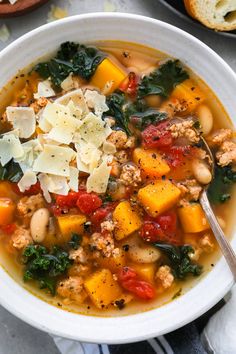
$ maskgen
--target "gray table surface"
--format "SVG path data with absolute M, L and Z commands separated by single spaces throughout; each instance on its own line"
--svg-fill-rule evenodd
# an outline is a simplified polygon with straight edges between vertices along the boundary
M 110 0 L 109 3 L 114 4 L 115 11 L 134 13 L 152 17 L 168 22 L 194 35 L 207 44 L 225 59 L 232 68 L 236 71 L 236 39 L 228 38 L 219 35 L 196 27 L 188 23 L 183 21 L 160 4 L 158 0 Z M 40 331 L 35 329 L 13 316 L 0 306 L 0 354 L 58 354 L 59 352 L 50 336 Z M 21 35 L 38 26 L 47 22 L 47 17 L 51 4 L 56 4 L 59 6 L 67 8 L 70 15 L 92 12 L 104 11 L 106 7 L 103 5 L 109 1 L 106 0 L 52 0 L 41 8 L 32 13 L 17 19 L 10 19 L 0 20 L 0 27 L 4 22 L 10 30 L 11 34 L 8 42 L 4 43 L 0 42 L 0 51 L 9 43 Z

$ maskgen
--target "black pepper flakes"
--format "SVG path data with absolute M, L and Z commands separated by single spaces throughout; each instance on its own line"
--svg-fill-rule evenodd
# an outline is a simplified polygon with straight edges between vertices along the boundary
M 125 300 L 124 299 L 120 299 L 120 300 L 115 301 L 115 306 L 120 310 L 122 310 L 125 306 Z

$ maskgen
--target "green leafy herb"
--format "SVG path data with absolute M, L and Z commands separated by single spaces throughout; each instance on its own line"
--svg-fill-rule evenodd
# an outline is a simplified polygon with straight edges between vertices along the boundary
M 153 124 L 159 123 L 167 118 L 167 114 L 154 109 L 149 109 L 143 112 L 137 112 L 132 115 L 129 119 L 132 124 L 137 128 L 141 130 L 145 129 L 148 125 Z
M 46 62 L 42 62 L 36 65 L 34 69 L 39 75 L 45 79 L 50 77 L 53 83 L 56 87 L 60 87 L 61 82 L 71 73 L 78 75 L 87 80 L 91 78 L 95 72 L 98 66 L 102 61 L 105 57 L 105 53 L 99 50 L 94 47 L 88 47 L 84 45 L 76 44 L 72 42 L 66 42 L 61 45 L 59 50 L 54 58 Z
M 138 97 L 141 98 L 150 95 L 154 94 L 159 95 L 164 97 L 168 97 L 173 89 L 179 84 L 189 78 L 188 74 L 180 65 L 179 60 L 169 60 L 155 70 L 149 75 L 144 77 L 141 81 L 138 87 Z
M 214 178 L 208 189 L 208 195 L 210 202 L 214 204 L 227 202 L 226 201 L 230 198 L 230 192 L 232 185 L 232 184 L 236 182 L 236 172 L 232 170 L 232 166 L 220 167 L 216 165 L 215 169 Z
M 201 274 L 202 268 L 200 265 L 192 262 L 189 256 L 189 253 L 193 253 L 194 251 L 192 247 L 188 245 L 179 246 L 175 246 L 170 244 L 158 243 L 154 243 L 153 245 L 163 252 L 167 257 L 170 263 L 174 276 L 179 279 L 184 279 L 187 275 L 191 274 L 195 276 L 197 276 Z
M 111 195 L 107 194 L 102 198 L 104 204 L 105 203 L 112 202 L 113 200 Z
M 129 124 L 131 124 L 137 128 L 141 130 L 145 129 L 148 125 L 157 123 L 161 121 L 166 119 L 166 113 L 159 111 L 155 109 L 150 109 L 143 100 L 138 100 L 132 103 L 128 103 L 126 100 L 125 94 L 119 91 L 117 91 L 110 95 L 107 99 L 107 104 L 110 110 L 105 114 L 115 117 L 117 126 L 125 130 L 128 135 L 131 135 Z
M 68 244 L 70 245 L 68 246 L 76 250 L 77 249 L 80 247 L 82 240 L 82 236 L 78 234 L 74 233 L 72 233 L 71 238 L 71 239 Z
M 35 280 L 39 281 L 40 288 L 48 289 L 53 296 L 55 293 L 55 288 L 57 280 L 60 275 L 65 274 L 72 263 L 69 258 L 68 253 L 61 249 L 55 246 L 50 254 L 44 246 L 34 245 L 28 245 L 23 254 L 23 258 L 25 266 L 24 281 Z
M 115 118 L 117 126 L 118 126 L 123 129 L 128 135 L 132 135 L 128 126 L 129 122 L 128 118 L 125 113 L 125 109 L 124 106 L 126 102 L 125 94 L 119 91 L 118 91 L 108 96 L 108 97 L 106 102 L 109 108 L 109 111 L 105 113 L 107 114 L 105 115 L 110 115 Z
M 2 166 L 0 163 L 0 180 L 7 180 L 11 182 L 16 183 L 20 180 L 23 175 L 23 173 L 21 169 L 19 164 L 14 162 L 13 159 L 12 160 L 8 162 L 5 166 Z

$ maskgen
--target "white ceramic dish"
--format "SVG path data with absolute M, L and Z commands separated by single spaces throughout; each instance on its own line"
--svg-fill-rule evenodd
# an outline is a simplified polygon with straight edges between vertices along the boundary
M 13 43 L 0 53 L 0 64 L 1 70 L 0 87 L 2 87 L 13 77 L 17 70 L 25 67 L 36 59 L 57 48 L 60 43 L 69 40 L 84 43 L 99 40 L 120 40 L 140 43 L 160 50 L 178 58 L 194 70 L 196 74 L 203 78 L 221 100 L 230 116 L 236 118 L 235 96 L 236 88 L 236 75 L 224 61 L 213 51 L 197 39 L 177 28 L 163 22 L 140 16 L 115 13 L 97 13 L 93 14 L 71 17 L 43 26 L 25 35 Z M 11 279 L 4 270 L 0 267 L 0 303 L 19 318 L 40 329 L 61 336 L 83 341 L 103 343 L 124 343 L 137 341 L 169 332 L 193 320 L 205 312 L 224 296 L 233 284 L 233 278 L 223 258 L 222 257 L 212 271 L 191 290 L 176 300 L 157 309 L 134 315 L 112 318 L 101 318 L 84 316 L 63 311 L 48 304 L 33 296 Z M 236 234 L 231 242 L 236 250 Z

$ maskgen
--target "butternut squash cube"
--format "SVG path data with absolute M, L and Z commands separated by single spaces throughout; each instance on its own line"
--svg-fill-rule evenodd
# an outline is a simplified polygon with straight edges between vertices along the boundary
M 113 221 L 116 222 L 115 237 L 118 241 L 128 236 L 136 231 L 142 226 L 142 222 L 139 216 L 135 210 L 133 209 L 128 201 L 121 201 L 115 209 L 113 213 Z
M 120 268 L 124 266 L 125 266 L 126 259 L 125 254 L 121 249 L 120 252 L 116 257 L 115 255 L 111 257 L 101 257 L 96 260 L 96 261 L 101 268 L 105 268 L 109 269 L 112 273 L 116 273 L 118 270 Z
M 205 95 L 197 85 L 190 79 L 189 79 L 176 86 L 171 95 L 171 97 L 177 98 L 186 108 L 187 109 L 183 111 L 183 115 L 188 114 L 194 111 L 197 107 L 200 104 L 206 99 Z
M 194 204 L 189 204 L 178 209 L 178 215 L 183 229 L 185 233 L 198 233 L 209 229 L 210 228 L 203 210 L 200 204 L 198 203 L 192 203 Z
M 93 274 L 88 278 L 85 281 L 84 285 L 87 292 L 91 300 L 95 306 L 101 309 L 102 308 L 109 305 L 113 301 L 120 297 L 122 293 L 121 289 L 117 282 L 113 278 L 111 271 L 107 269 L 101 269 Z
M 137 166 L 140 168 L 143 175 L 148 178 L 153 178 L 160 177 L 167 174 L 170 170 L 169 166 L 155 150 L 147 150 L 140 148 L 136 148 L 133 153 L 133 159 Z
M 155 263 L 143 264 L 141 264 L 135 263 L 131 265 L 131 269 L 132 267 L 137 273 L 139 277 L 143 280 L 153 283 L 154 281 L 155 274 L 157 269 L 157 265 Z
M 123 80 L 127 77 L 127 73 L 126 73 L 119 67 L 109 59 L 107 58 L 100 63 L 93 76 L 90 82 L 91 85 L 103 90 L 105 89 L 107 95 L 108 94 L 109 94 L 116 90 Z
M 77 215 L 71 215 L 59 216 L 57 219 L 59 228 L 65 242 L 69 241 L 72 233 L 76 233 L 80 234 L 83 233 L 83 225 L 86 221 L 86 217 L 85 216 L 80 214 L 75 214 Z
M 153 218 L 171 208 L 177 203 L 181 193 L 179 189 L 172 183 L 168 180 L 158 180 L 154 182 L 139 190 L 138 194 L 138 198 L 141 204 L 143 205 L 149 215 L 150 214 Z
M 0 198 L 0 226 L 9 224 L 13 221 L 15 208 L 15 203 L 9 198 Z

